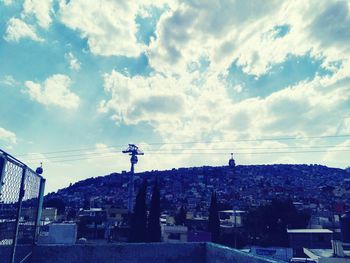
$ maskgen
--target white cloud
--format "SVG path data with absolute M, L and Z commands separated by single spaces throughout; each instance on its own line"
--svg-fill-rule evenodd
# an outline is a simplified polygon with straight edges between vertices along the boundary
M 5 75 L 1 81 L 0 79 L 0 84 L 4 84 L 4 85 L 13 87 L 14 86 L 20 84 L 12 77 L 14 76 L 9 75 Z
M 80 99 L 77 95 L 70 91 L 71 80 L 67 75 L 56 74 L 48 78 L 47 78 L 43 84 L 37 83 L 30 81 L 26 81 L 25 84 L 28 93 L 32 99 L 42 104 L 47 105 L 53 105 L 68 109 L 74 109 L 78 107 Z
M 350 117 L 346 118 L 345 118 L 343 122 L 343 125 L 340 127 L 339 132 L 343 134 L 350 134 Z
M 68 52 L 70 53 L 66 53 L 65 56 L 66 60 L 68 61 L 69 65 L 72 70 L 79 71 L 81 66 L 81 64 L 77 58 L 72 54 L 74 53 Z
M 349 9 L 350 11 L 349 1 L 334 1 L 327 4 L 322 6 L 324 7 L 319 11 L 321 11 L 315 18 L 312 22 L 310 26 L 310 31 L 314 38 L 320 41 L 321 46 L 336 46 L 339 48 L 345 48 L 348 52 L 350 48 L 348 44 L 350 41 L 350 33 L 349 29 L 350 25 L 350 20 Z
M 239 139 L 251 139 L 265 137 L 305 136 L 319 136 L 339 133 L 340 126 L 347 129 L 349 116 L 348 107 L 350 100 L 349 77 L 339 81 L 338 76 L 317 78 L 273 93 L 265 98 L 252 98 L 234 103 L 229 95 L 227 85 L 214 76 L 206 75 L 206 80 L 200 87 L 200 92 L 196 92 L 196 87 L 191 83 L 191 79 L 174 78 L 157 75 L 149 77 L 128 77 L 114 71 L 110 74 L 105 75 L 105 90 L 112 95 L 110 100 L 102 102 L 100 110 L 104 112 L 109 112 L 117 123 L 134 124 L 145 122 L 152 126 L 165 142 L 201 141 L 206 138 L 231 141 Z M 154 96 L 162 96 L 158 94 L 165 94 L 166 99 L 162 98 L 162 103 L 154 103 Z M 242 157 L 241 161 L 249 161 L 249 155 Z M 309 159 L 300 159 L 297 155 L 295 161 L 303 162 Z M 286 160 L 285 156 L 280 156 L 275 160 Z M 321 159 L 322 152 L 316 157 Z M 260 157 L 259 160 L 269 160 Z M 314 159 L 310 157 L 310 163 Z M 178 98 L 181 103 L 177 103 Z
M 350 164 L 348 156 L 348 151 L 350 147 L 350 139 L 345 141 L 338 144 L 333 148 L 324 156 L 323 161 L 329 165 L 333 165 L 337 167 L 342 167 L 346 168 L 350 166 Z
M 0 128 L 0 140 L 2 140 L 6 142 L 11 142 L 9 143 L 15 144 L 17 140 L 16 135 L 16 134 L 12 132 L 1 127 Z
M 166 78 L 162 76 L 158 75 L 146 78 L 140 76 L 132 77 L 125 76 L 113 70 L 111 73 L 104 76 L 104 84 L 105 90 L 111 94 L 111 99 L 107 102 L 101 102 L 99 110 L 101 112 L 106 112 L 112 109 L 114 113 L 112 118 L 118 122 L 124 122 L 128 124 L 136 124 L 142 121 L 157 122 L 162 121 L 170 116 L 177 118 L 182 114 L 186 106 L 184 96 L 178 91 L 179 85 L 175 79 Z
M 243 89 L 242 85 L 237 85 L 233 87 L 233 90 L 238 93 L 240 93 L 244 90 Z
M 7 23 L 7 26 L 4 38 L 6 41 L 13 42 L 20 42 L 18 41 L 23 38 L 27 38 L 40 42 L 44 40 L 38 36 L 35 30 L 35 28 L 30 25 L 27 24 L 23 21 L 17 18 L 12 17 Z
M 92 53 L 105 56 L 116 55 L 121 55 L 133 57 L 137 57 L 144 48 L 142 44 L 138 43 L 136 38 L 137 26 L 135 20 L 136 14 L 138 10 L 138 4 L 131 2 L 106 1 L 102 2 L 98 1 L 74 0 L 67 3 L 61 1 L 60 6 L 59 17 L 62 23 L 72 29 L 80 32 L 82 38 L 87 38 L 89 47 Z
M 50 25 L 52 21 L 50 13 L 53 11 L 51 11 L 52 5 L 52 0 L 25 0 L 23 6 L 23 15 L 26 16 L 30 15 L 34 15 L 37 20 L 39 25 L 44 28 L 47 29 Z
M 2 0 L 1 2 L 5 3 L 4 4 L 4 5 L 9 6 L 12 4 L 12 0 Z
M 61 0 L 58 15 L 59 19 L 63 24 L 72 29 L 80 32 L 82 38 L 86 38 L 91 52 L 96 55 L 109 56 L 119 56 L 136 57 L 146 50 L 146 46 L 142 43 L 139 43 L 136 36 L 138 31 L 138 27 L 136 20 L 136 16 L 145 17 L 150 16 L 150 9 L 154 7 L 161 8 L 166 6 L 171 7 L 177 5 L 176 0 L 165 1 L 165 0 L 152 1 L 148 0 L 132 1 L 117 1 L 109 0 L 103 1 L 85 0 L 63 1 Z
M 52 21 L 51 15 L 52 11 L 52 0 L 25 0 L 23 4 L 23 9 L 21 13 L 21 19 L 13 17 L 7 22 L 7 26 L 4 38 L 6 41 L 15 42 L 19 42 L 23 38 L 27 38 L 31 39 L 42 43 L 43 39 L 37 35 L 37 31 L 35 26 L 27 23 L 28 19 L 32 16 L 34 16 L 39 26 L 43 28 L 48 29 Z M 7 0 L 4 3 L 9 6 L 12 2 Z
M 228 0 L 219 2 L 211 1 L 205 1 L 199 4 L 194 1 L 187 1 L 169 11 L 161 17 L 157 27 L 157 38 L 152 42 L 149 52 L 151 65 L 161 71 L 168 70 L 172 70 L 172 65 L 177 64 L 177 69 L 184 69 L 190 60 L 195 60 L 203 56 L 208 56 L 212 65 L 224 65 L 220 67 L 222 71 L 236 58 L 240 56 L 239 51 L 240 45 L 246 42 L 252 35 L 259 34 L 260 28 L 266 19 L 273 13 L 278 11 L 280 7 L 276 1 L 263 2 L 249 1 L 242 2 Z
M 326 61 L 325 66 L 341 59 L 345 63 L 349 63 L 349 34 L 348 29 L 350 25 L 349 2 L 343 1 L 330 1 L 326 2 L 312 1 L 305 3 L 298 1 L 286 1 L 282 2 L 274 1 L 263 2 L 255 1 L 232 1 L 228 0 L 219 2 L 211 1 L 202 1 L 200 5 L 195 1 L 184 1 L 178 6 L 173 5 L 169 11 L 163 14 L 157 26 L 157 38 L 152 40 L 148 53 L 152 67 L 161 72 L 174 72 L 181 74 L 193 61 L 197 61 L 201 57 L 207 57 L 210 62 L 210 69 L 222 74 L 235 60 L 237 65 L 242 67 L 245 73 L 259 76 L 268 72 L 272 65 L 284 62 L 289 54 L 300 56 L 310 53 L 312 57 L 317 58 L 323 57 Z M 285 35 L 279 37 L 276 32 L 277 26 L 286 26 L 290 28 Z
M 350 117 L 348 111 L 350 100 L 349 78 L 350 74 L 348 35 L 346 29 L 349 22 L 349 4 L 345 2 L 323 2 L 311 1 L 306 4 L 293 1 L 283 2 L 271 1 L 267 3 L 251 1 L 242 2 L 236 1 L 207 2 L 183 1 L 180 5 L 173 4 L 161 17 L 157 25 L 157 37 L 153 39 L 147 50 L 149 61 L 156 73 L 148 77 L 129 77 L 114 71 L 105 75 L 105 90 L 109 93 L 111 98 L 100 102 L 100 112 L 109 113 L 117 123 L 134 124 L 145 122 L 152 126 L 163 141 L 178 141 L 229 140 L 281 136 L 317 136 L 348 133 Z M 228 68 L 234 60 L 246 73 L 258 76 L 269 73 L 270 68 L 277 63 L 283 63 L 289 55 L 303 56 L 307 54 L 318 60 L 324 60 L 323 66 L 335 74 L 330 77 L 316 77 L 290 87 L 286 87 L 263 98 L 256 97 L 240 100 L 238 93 L 251 87 L 239 85 L 233 87 L 225 81 Z M 324 153 L 307 155 L 273 156 L 274 161 L 314 162 L 314 160 L 322 160 Z M 326 26 L 322 26 L 323 16 L 329 21 L 337 21 Z M 266 158 L 259 156 L 258 160 L 271 163 L 271 156 Z M 208 62 L 207 68 L 201 69 L 203 59 Z M 246 155 L 240 160 L 247 162 L 252 161 Z M 279 31 L 282 26 L 288 28 L 284 34 Z M 334 66 L 334 61 L 339 61 L 340 67 Z M 317 145 L 318 141 L 311 141 L 310 145 Z

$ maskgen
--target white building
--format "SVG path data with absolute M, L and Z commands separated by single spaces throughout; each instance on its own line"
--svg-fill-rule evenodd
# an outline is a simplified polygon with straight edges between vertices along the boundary
M 77 225 L 74 223 L 54 223 L 48 225 L 40 232 L 38 242 L 40 244 L 74 244 L 76 243 L 77 235 Z

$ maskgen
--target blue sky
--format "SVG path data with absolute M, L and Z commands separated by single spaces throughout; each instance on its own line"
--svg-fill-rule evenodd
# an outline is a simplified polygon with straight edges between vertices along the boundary
M 129 169 L 128 157 L 119 153 L 130 143 L 139 144 L 145 152 L 138 165 L 137 170 L 165 169 L 184 166 L 225 165 L 232 151 L 238 164 L 287 163 L 318 163 L 338 167 L 347 167 L 350 147 L 350 30 L 350 1 L 307 1 L 232 1 L 157 1 L 27 0 L 21 1 L 1 0 L 0 8 L 0 147 L 34 167 L 43 161 L 48 192 L 57 189 L 81 179 Z

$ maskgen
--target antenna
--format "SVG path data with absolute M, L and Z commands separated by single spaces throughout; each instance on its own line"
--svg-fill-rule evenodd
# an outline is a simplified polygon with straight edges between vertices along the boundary
M 137 155 L 144 155 L 144 153 L 134 144 L 129 144 L 128 148 L 127 149 L 122 151 L 122 153 L 128 154 L 131 156 L 130 160 L 131 166 L 129 182 L 128 193 L 128 212 L 131 213 L 132 213 L 133 206 L 134 192 L 134 165 L 138 162 L 138 158 Z
M 233 157 L 233 153 L 231 153 L 231 160 L 230 158 L 228 165 L 229 163 L 229 167 L 233 169 L 234 167 L 235 169 L 235 161 Z

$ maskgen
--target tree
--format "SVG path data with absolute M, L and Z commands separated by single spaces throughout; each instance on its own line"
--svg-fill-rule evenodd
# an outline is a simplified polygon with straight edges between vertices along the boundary
M 70 208 L 67 213 L 66 219 L 69 221 L 74 221 L 76 219 L 77 215 L 76 210 L 74 208 Z
M 134 208 L 134 212 L 131 216 L 130 229 L 130 233 L 129 240 L 132 242 L 146 242 L 147 226 L 147 218 L 146 197 L 147 185 L 145 181 L 141 186 L 136 197 L 135 205 Z
M 254 245 L 271 246 L 288 246 L 288 239 L 287 228 L 305 228 L 307 225 L 310 218 L 309 214 L 303 211 L 298 211 L 293 204 L 291 200 L 280 200 L 274 199 L 271 203 L 260 207 L 249 212 L 245 221 L 244 226 Z
M 181 207 L 178 213 L 176 214 L 175 219 L 175 224 L 178 225 L 185 225 L 186 221 L 186 215 L 187 213 L 184 207 L 185 206 L 181 206 Z
M 156 181 L 154 186 L 153 188 L 150 207 L 150 211 L 148 225 L 148 241 L 151 242 L 160 242 L 161 240 L 161 236 L 160 215 L 160 194 L 158 186 L 158 181 Z
M 217 243 L 219 242 L 220 232 L 220 222 L 218 210 L 217 197 L 215 192 L 213 192 L 211 197 L 211 201 L 209 209 L 209 210 L 208 231 L 211 232 L 213 242 Z
M 58 197 L 55 197 L 44 201 L 44 205 L 42 205 L 46 208 L 47 207 L 53 207 L 57 209 L 57 214 L 59 215 L 64 214 L 66 205 L 65 204 L 64 200 Z
M 90 208 L 90 199 L 86 196 L 84 199 L 83 205 L 83 209 L 85 210 L 89 210 Z

